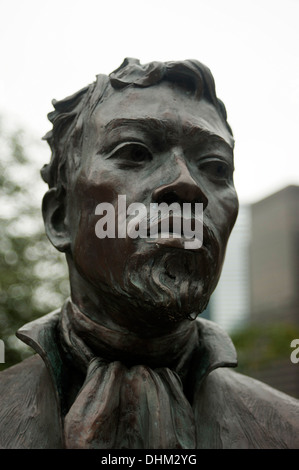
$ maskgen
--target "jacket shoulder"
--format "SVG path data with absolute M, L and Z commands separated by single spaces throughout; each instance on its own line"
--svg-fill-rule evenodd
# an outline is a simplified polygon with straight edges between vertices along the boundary
M 39 448 L 57 448 L 61 447 L 61 443 L 60 418 L 58 414 L 56 401 L 51 379 L 43 361 L 37 354 L 0 373 L 0 394 L 1 398 L 0 421 L 0 448 L 8 448 L 19 449 L 26 448 L 30 449 Z
M 211 373 L 200 386 L 196 393 L 195 402 L 195 411 L 197 419 L 197 430 L 200 443 L 204 448 L 299 448 L 299 400 L 289 396 L 259 381 L 226 368 L 219 368 Z

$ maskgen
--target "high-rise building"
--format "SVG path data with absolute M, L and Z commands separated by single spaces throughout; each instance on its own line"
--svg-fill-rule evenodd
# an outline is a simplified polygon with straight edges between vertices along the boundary
M 281 340 L 282 356 L 259 368 L 255 373 L 255 377 L 287 393 L 299 398 L 299 363 L 295 364 L 290 360 L 291 351 L 289 342 L 285 337 L 285 328 L 291 328 L 298 331 L 299 323 L 299 186 L 289 186 L 252 205 L 252 228 L 250 258 L 251 272 L 251 304 L 252 322 L 259 326 L 265 333 L 276 325 L 278 329 L 277 335 Z M 261 351 L 266 348 L 267 344 L 261 344 Z M 276 348 L 279 346 L 276 338 Z
M 252 205 L 251 273 L 251 302 L 252 320 L 256 322 L 276 322 L 280 321 L 299 324 L 299 186 L 289 186 Z
M 250 281 L 249 258 L 249 249 L 251 226 L 251 209 L 249 205 L 240 205 L 238 218 L 229 240 L 228 244 L 223 268 L 219 283 L 212 296 L 209 305 L 210 318 L 230 333 L 235 330 L 244 326 L 248 321 L 250 314 Z

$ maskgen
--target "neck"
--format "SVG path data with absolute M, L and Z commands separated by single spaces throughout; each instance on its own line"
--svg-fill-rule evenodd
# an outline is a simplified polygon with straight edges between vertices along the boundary
M 198 331 L 196 322 L 185 319 L 177 322 L 170 322 L 167 315 L 157 314 L 154 307 L 150 310 L 138 307 L 124 295 L 116 295 L 102 287 L 96 289 L 80 276 L 76 270 L 72 270 L 70 274 L 71 286 L 71 299 L 68 304 L 69 320 L 76 332 L 80 335 L 95 354 L 109 361 L 120 361 L 129 364 L 146 364 L 152 367 L 169 367 L 178 371 L 184 369 L 187 361 L 191 358 L 193 352 L 198 346 Z
M 183 329 L 153 338 L 140 338 L 134 333 L 127 331 L 126 333 L 110 329 L 92 320 L 82 312 L 76 304 L 69 300 L 64 307 L 64 317 L 67 317 L 70 326 L 77 336 L 84 340 L 84 346 L 87 346 L 86 362 L 90 361 L 92 357 L 98 356 L 107 361 L 120 361 L 129 366 L 133 365 L 142 364 L 147 365 L 153 368 L 162 367 L 167 367 L 175 369 L 182 378 L 189 367 L 186 367 L 198 345 L 198 331 L 196 322 L 190 323 L 189 328 Z

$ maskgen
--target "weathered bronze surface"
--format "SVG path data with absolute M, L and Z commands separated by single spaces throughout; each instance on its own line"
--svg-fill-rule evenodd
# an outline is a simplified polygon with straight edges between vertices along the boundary
M 209 69 L 195 60 L 140 65 L 137 59 L 126 59 L 110 76 L 98 75 L 96 81 L 70 97 L 53 103 L 55 110 L 48 115 L 54 127 L 45 137 L 52 150 L 51 162 L 42 169 L 42 176 L 50 187 L 43 200 L 43 213 L 47 235 L 54 246 L 66 255 L 70 276 L 71 296 L 61 309 L 21 328 L 16 335 L 35 349 L 39 354 L 0 374 L 0 448 L 186 449 L 207 448 L 299 448 L 299 401 L 231 370 L 237 364 L 235 350 L 228 336 L 215 324 L 197 317 L 206 307 L 220 277 L 227 242 L 238 213 L 238 201 L 233 182 L 233 156 L 234 140 L 223 103 L 216 97 L 214 81 Z M 115 238 L 98 238 L 94 229 L 99 219 L 95 209 L 99 203 L 110 203 L 118 211 L 119 195 L 125 195 L 127 206 L 137 202 L 145 205 L 167 203 L 203 203 L 203 246 L 194 250 L 184 248 L 183 239 L 158 237 L 153 244 L 146 238 L 132 238 L 117 231 Z M 127 215 L 126 224 L 132 220 L 132 215 Z

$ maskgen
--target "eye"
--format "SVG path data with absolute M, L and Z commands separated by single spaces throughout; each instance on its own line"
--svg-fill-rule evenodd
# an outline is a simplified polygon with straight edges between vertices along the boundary
M 110 158 L 119 160 L 119 166 L 137 166 L 138 164 L 142 164 L 148 162 L 152 160 L 152 154 L 145 145 L 138 143 L 132 143 L 128 144 L 123 144 L 115 149 L 109 157 Z
M 200 162 L 199 166 L 200 170 L 205 172 L 209 178 L 220 181 L 226 181 L 230 179 L 232 175 L 231 167 L 225 162 L 221 160 L 217 159 L 211 159 Z

